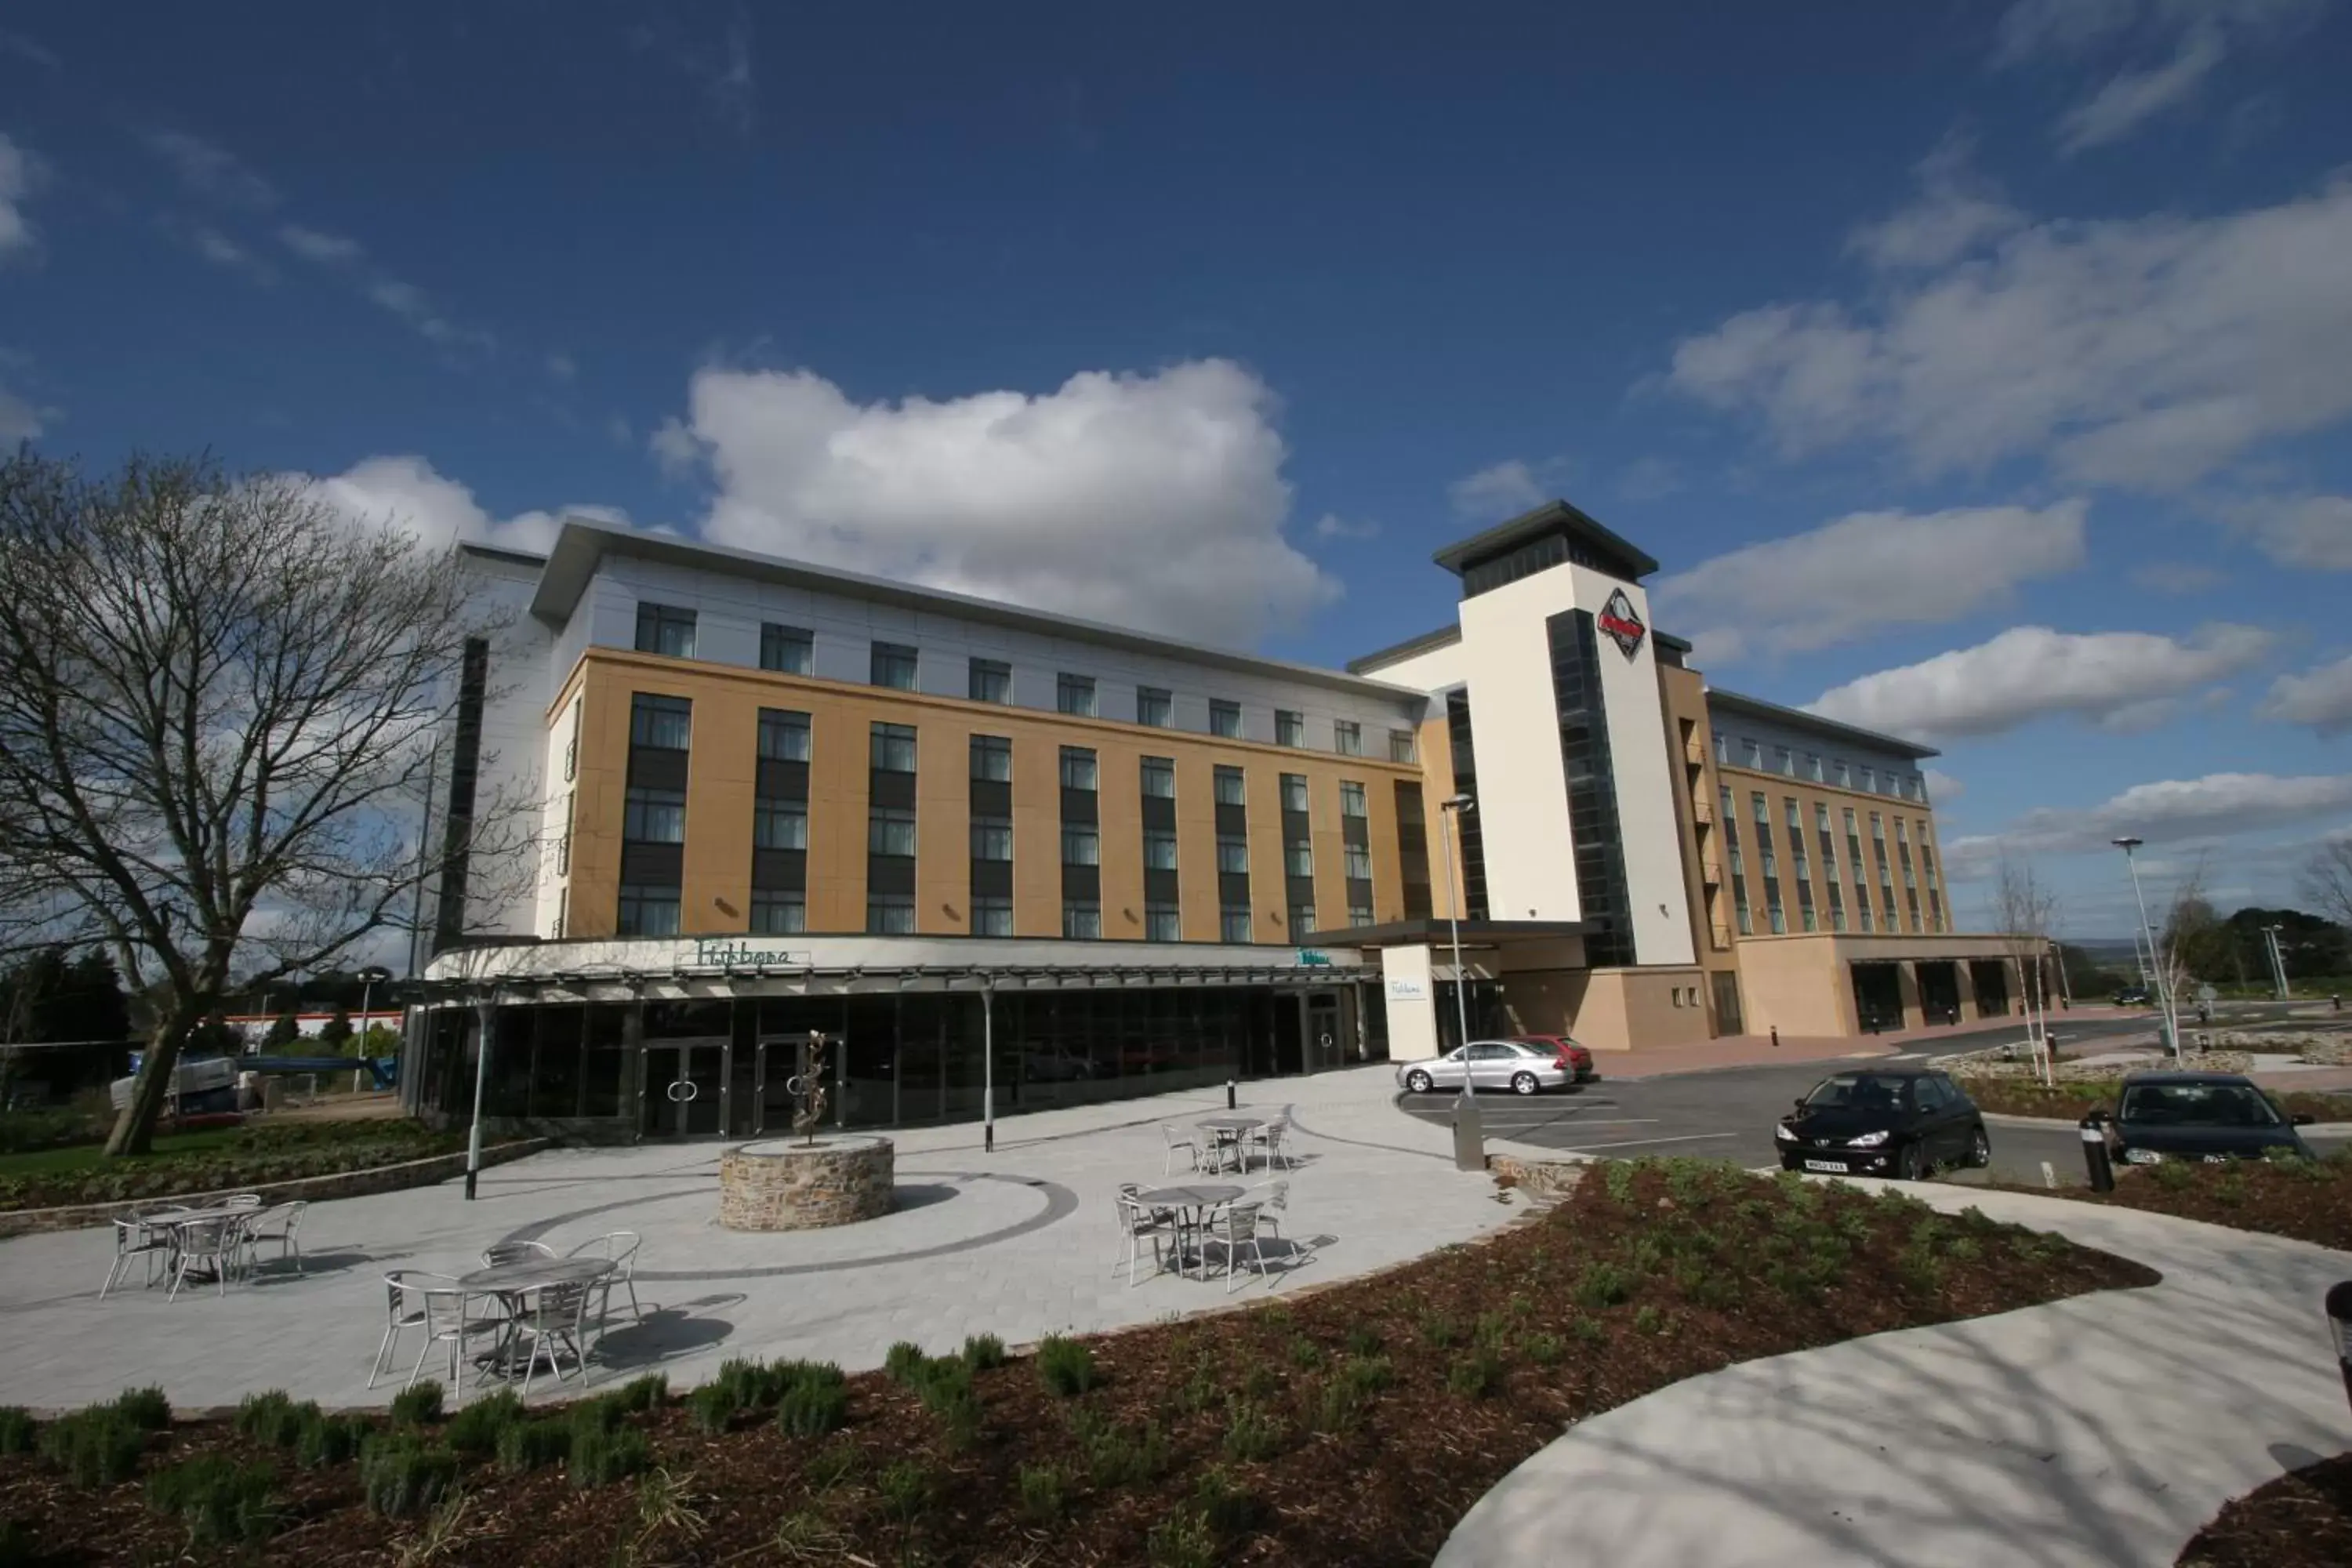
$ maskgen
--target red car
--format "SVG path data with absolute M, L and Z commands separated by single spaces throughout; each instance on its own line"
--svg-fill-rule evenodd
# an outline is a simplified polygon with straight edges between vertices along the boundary
M 1564 1036 L 1529 1035 L 1508 1037 L 1518 1042 L 1555 1052 L 1559 1068 L 1570 1076 L 1571 1083 L 1580 1085 L 1596 1079 L 1598 1075 L 1591 1050 Z

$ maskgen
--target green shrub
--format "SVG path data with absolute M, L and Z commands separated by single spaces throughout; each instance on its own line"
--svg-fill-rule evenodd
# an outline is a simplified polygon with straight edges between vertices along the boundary
M 522 1474 L 567 1459 L 573 1439 L 575 1424 L 560 1416 L 515 1421 L 499 1431 L 497 1441 L 496 1458 L 499 1468 L 507 1474 Z
M 172 1409 L 161 1388 L 150 1386 L 146 1388 L 124 1390 L 114 1403 L 114 1408 L 141 1429 L 148 1431 L 164 1430 L 171 1425 Z
M 1612 1202 L 1622 1205 L 1631 1201 L 1634 1181 L 1637 1174 L 1636 1163 L 1620 1161 L 1608 1163 L 1604 1168 L 1604 1184 L 1608 1196 Z
M 29 1527 L 17 1520 L 0 1520 L 0 1568 L 35 1568 L 41 1559 L 35 1539 Z
M 1340 1365 L 1334 1377 L 1360 1394 L 1368 1395 L 1388 1388 L 1393 1382 L 1393 1368 L 1388 1357 L 1376 1355 L 1352 1358 Z
M 1326 1356 L 1322 1347 L 1311 1339 L 1299 1334 L 1290 1341 L 1287 1352 L 1292 1366 L 1307 1371 L 1318 1370 L 1325 1364 Z
M 1178 1411 L 1183 1414 L 1196 1414 L 1217 1403 L 1222 1395 L 1222 1386 L 1211 1366 L 1197 1366 L 1183 1384 L 1180 1384 L 1171 1399 Z
M 803 1476 L 811 1488 L 819 1492 L 826 1491 L 845 1482 L 856 1472 L 862 1462 L 861 1454 L 854 1447 L 839 1445 L 827 1445 L 811 1455 L 803 1468 Z
M 899 1460 L 887 1467 L 877 1479 L 877 1489 L 886 1512 L 901 1523 L 911 1523 L 930 1506 L 936 1484 L 929 1468 L 917 1460 Z
M 1097 1381 L 1097 1370 L 1091 1351 L 1084 1342 L 1052 1334 L 1039 1343 L 1036 1358 L 1040 1378 L 1048 1391 L 1061 1397 L 1074 1397 L 1092 1388 Z
M 1450 1314 L 1433 1308 L 1424 1308 L 1416 1314 L 1416 1324 L 1422 1339 L 1433 1348 L 1446 1349 L 1462 1342 L 1463 1331 L 1459 1321 Z
M 891 1345 L 886 1354 L 884 1368 L 887 1374 L 895 1381 L 909 1384 L 927 1363 L 929 1357 L 919 1345 L 908 1341 L 900 1341 Z
M 639 1413 L 657 1409 L 665 1404 L 667 1396 L 667 1375 L 657 1373 L 640 1375 L 604 1397 L 624 1412 Z
M 1258 1510 L 1258 1499 L 1244 1486 L 1239 1483 L 1221 1466 L 1212 1464 L 1202 1471 L 1191 1498 L 1193 1506 L 1215 1532 L 1226 1536 L 1237 1535 L 1250 1529 Z
M 687 1395 L 686 1405 L 691 1423 L 697 1430 L 708 1435 L 719 1435 L 727 1431 L 735 1414 L 742 1407 L 737 1388 L 722 1381 L 714 1381 L 694 1389 Z
M 1164 1433 L 1154 1423 L 1129 1429 L 1106 1420 L 1081 1407 L 1072 1412 L 1070 1425 L 1071 1435 L 1085 1460 L 1090 1480 L 1098 1488 L 1108 1489 L 1155 1478 L 1166 1468 L 1170 1455 Z
M 1336 1377 L 1313 1389 L 1304 1403 L 1306 1423 L 1312 1431 L 1336 1435 L 1352 1431 L 1361 1425 L 1365 1399 L 1360 1392 L 1342 1380 Z
M 704 1387 L 721 1392 L 706 1396 L 712 1403 L 723 1398 L 730 1411 L 751 1411 L 773 1403 L 782 1392 L 782 1376 L 769 1366 L 752 1360 L 731 1358 L 722 1363 L 713 1380 Z
M 1636 1309 L 1632 1324 L 1636 1332 L 1647 1335 L 1658 1335 L 1666 1331 L 1668 1324 L 1664 1313 L 1654 1305 L 1644 1304 Z
M 1383 1339 L 1379 1331 L 1368 1326 L 1360 1325 L 1349 1329 L 1345 1341 L 1346 1348 L 1352 1356 L 1366 1357 L 1377 1354 L 1383 1347 Z
M 836 1369 L 831 1380 L 816 1377 L 802 1378 L 786 1389 L 778 1405 L 778 1426 L 788 1435 L 811 1437 L 825 1436 L 845 1423 L 848 1402 L 847 1390 Z
M 425 1512 L 437 1503 L 454 1483 L 457 1470 L 457 1455 L 442 1445 L 427 1446 L 414 1430 L 382 1433 L 370 1439 L 362 1450 L 359 1467 L 361 1483 L 368 1508 L 386 1518 L 408 1517 Z
M 131 1479 L 145 1446 L 147 1433 L 113 1405 L 96 1406 L 51 1421 L 39 1429 L 38 1447 L 43 1458 L 62 1471 L 74 1485 L 87 1489 L 116 1484 Z
M 1522 1348 L 1528 1361 L 1535 1365 L 1545 1368 L 1555 1365 L 1564 1357 L 1565 1346 L 1559 1338 L 1550 1333 L 1539 1332 L 1528 1336 Z
M 651 1457 L 649 1446 L 643 1434 L 626 1426 L 610 1427 L 574 1423 L 567 1461 L 567 1476 L 574 1489 L 588 1489 L 629 1478 L 649 1468 Z
M 25 1409 L 15 1406 L 0 1406 L 0 1456 L 31 1453 L 36 1446 L 37 1425 Z
M 503 1429 L 524 1417 L 524 1406 L 520 1397 L 513 1389 L 500 1389 L 490 1395 L 479 1398 L 457 1411 L 446 1425 L 445 1436 L 451 1447 L 461 1454 L 478 1457 L 494 1454 Z
M 1499 1385 L 1502 1368 L 1500 1358 L 1486 1349 L 1474 1349 L 1456 1357 L 1449 1367 L 1447 1382 L 1451 1392 L 1466 1397 L 1484 1398 Z
M 220 1455 L 205 1455 L 156 1471 L 148 1480 L 147 1503 L 153 1512 L 183 1522 L 192 1546 L 256 1543 L 267 1539 L 276 1527 L 278 1516 L 270 1504 L 276 1476 L 268 1463 L 240 1464 Z
M 1003 1365 L 1008 1358 L 1003 1340 L 992 1334 L 982 1334 L 967 1337 L 961 1353 L 964 1362 L 973 1372 L 985 1372 Z
M 1589 1344 L 1599 1343 L 1606 1339 L 1606 1329 L 1598 1320 L 1591 1318 L 1579 1318 L 1572 1321 L 1570 1326 L 1570 1331 L 1577 1340 Z
M 1631 1295 L 1633 1282 L 1625 1271 L 1606 1261 L 1596 1261 L 1586 1266 L 1572 1287 L 1572 1295 L 1578 1305 L 1596 1311 L 1622 1303 Z
M 1214 1568 L 1221 1557 L 1215 1532 L 1199 1510 L 1186 1504 L 1172 1510 L 1153 1526 L 1147 1538 L 1147 1552 L 1151 1568 Z
M 316 1404 L 297 1405 L 285 1391 L 273 1390 L 247 1395 L 242 1400 L 232 1420 L 233 1428 L 240 1435 L 272 1447 L 292 1447 L 307 1411 L 315 1411 Z
M 1279 1419 L 1263 1406 L 1246 1398 L 1229 1401 L 1226 1428 L 1221 1444 L 1227 1458 L 1244 1462 L 1269 1458 L 1279 1450 L 1285 1435 Z
M 1508 1345 L 1509 1325 L 1502 1314 L 1486 1313 L 1477 1318 L 1472 1335 L 1472 1342 L 1480 1348 L 1501 1354 Z
M 1049 1462 L 1036 1465 L 1023 1464 L 1018 1470 L 1018 1489 L 1022 1512 L 1034 1522 L 1049 1525 L 1059 1522 L 1066 1504 L 1065 1477 L 1060 1468 Z
M 342 1464 L 359 1453 L 372 1428 L 360 1417 L 327 1415 L 313 1405 L 303 1411 L 293 1446 L 296 1462 L 306 1468 L 320 1468 Z
M 444 1406 L 444 1389 L 436 1380 L 425 1380 L 405 1388 L 393 1397 L 390 1406 L 391 1420 L 400 1426 L 419 1426 L 437 1423 L 442 1417 Z

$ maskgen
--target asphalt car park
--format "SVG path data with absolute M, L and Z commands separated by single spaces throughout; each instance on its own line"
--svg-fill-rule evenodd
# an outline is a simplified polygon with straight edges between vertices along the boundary
M 1778 1167 L 1780 1159 L 1772 1129 L 1799 1099 L 1835 1070 L 1865 1065 L 1861 1059 L 1742 1067 L 1637 1079 L 1610 1080 L 1604 1055 L 1601 1079 L 1575 1090 L 1528 1097 L 1482 1093 L 1475 1097 L 1486 1134 L 1552 1149 L 1616 1158 L 1686 1155 L 1731 1160 L 1748 1168 Z M 1986 1173 L 1993 1180 L 2039 1184 L 2046 1161 L 2062 1182 L 2081 1182 L 2085 1174 L 2079 1136 L 2074 1128 L 2021 1124 L 2013 1119 L 1988 1117 L 1992 1159 Z M 1458 1092 L 1400 1095 L 1399 1105 L 1405 1112 L 1441 1124 L 1450 1123 Z M 2343 1146 L 2344 1140 L 2325 1134 L 2306 1138 L 2319 1153 Z M 1877 1063 L 1915 1064 L 1927 1060 L 1927 1052 L 1870 1058 Z

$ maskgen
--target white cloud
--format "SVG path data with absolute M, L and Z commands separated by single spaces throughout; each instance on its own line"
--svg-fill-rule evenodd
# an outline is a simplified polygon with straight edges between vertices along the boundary
M 1538 465 L 1516 458 L 1493 464 L 1451 483 L 1447 489 L 1454 514 L 1466 520 L 1498 521 L 1507 516 L 1532 509 L 1548 500 L 1545 475 L 1558 471 L 1561 460 L 1555 458 Z
M 263 286 L 275 284 L 278 273 L 268 262 L 213 226 L 201 222 L 187 226 L 182 233 L 189 245 L 207 261 Z
M 2066 153 L 2120 140 L 2157 115 L 2189 103 L 2205 79 L 2241 45 L 2275 43 L 2320 16 L 2328 0 L 2019 0 L 2004 15 L 1997 29 L 1994 64 L 2011 67 L 2043 61 L 2086 61 L 2097 57 L 2130 56 L 2131 61 L 2060 118 L 2056 135 Z
M 1925 769 L 1923 773 L 1931 802 L 1940 805 L 1948 804 L 1967 793 L 1963 780 L 1933 766 Z
M 2216 773 L 2195 779 L 2162 781 L 2135 785 L 2095 806 L 2084 808 L 2043 807 L 2025 814 L 1999 833 L 1958 838 L 1947 843 L 1947 868 L 1954 878 L 1976 874 L 2006 854 L 2112 853 L 2111 840 L 2131 835 L 2154 845 L 2223 837 L 2352 811 L 2352 774 L 2282 777 L 2264 773 Z
M 1889 441 L 1921 475 L 1980 468 L 2018 455 L 2044 455 L 2069 479 L 2158 490 L 2190 483 L 2263 441 L 2329 426 L 2352 409 L 2352 179 L 2339 179 L 2304 199 L 2211 217 L 2040 223 L 2011 234 L 1990 251 L 1905 279 L 1857 310 L 1827 300 L 1776 304 L 1743 312 L 1675 347 L 1669 384 L 1714 407 L 1758 414 L 1785 455 L 1795 457 L 1856 441 Z
M 2131 570 L 2130 578 L 2135 584 L 2152 592 L 2174 595 L 2185 595 L 2210 591 L 2226 581 L 2226 574 L 2213 567 L 2188 563 L 2158 561 L 2140 563 Z
M 608 416 L 604 425 L 605 434 L 614 447 L 625 449 L 634 444 L 634 433 L 630 421 L 623 415 L 615 413 Z
M 2352 655 L 2299 673 L 2280 676 L 2257 710 L 2259 717 L 2277 721 L 2309 726 L 2324 737 L 2352 731 Z
M 280 226 L 277 232 L 280 242 L 302 258 L 321 265 L 341 265 L 359 261 L 365 252 L 357 240 L 291 223 Z
M 2077 569 L 2084 563 L 2085 502 L 2068 500 L 2038 510 L 2017 507 L 1960 509 L 1926 514 L 1879 512 L 1853 514 L 1811 531 L 1744 547 L 1659 580 L 1651 592 L 1664 614 L 1695 629 L 1694 643 L 1710 643 L 1717 661 L 1755 645 L 1780 652 L 1829 647 L 1885 626 L 1946 623 L 2007 601 L 2018 584 Z
M 2026 226 L 2027 216 L 2009 204 L 1998 187 L 1974 172 L 1970 163 L 1973 142 L 1962 135 L 1949 135 L 1916 167 L 1921 189 L 1916 200 L 1886 218 L 1857 227 L 1849 237 L 1848 247 L 1875 267 L 1889 268 L 1942 267 L 1991 241 Z
M 370 265 L 367 248 L 356 239 L 289 222 L 276 231 L 280 243 L 300 258 L 345 276 L 371 303 L 406 325 L 428 342 L 444 350 L 488 352 L 497 343 L 491 332 L 456 321 L 438 308 L 420 287 Z M 549 367 L 552 373 L 556 363 L 571 363 L 560 356 L 551 356 Z
M 2352 496 L 2320 495 L 2249 503 L 2231 510 L 2232 521 L 2252 533 L 2255 545 L 2267 556 L 2283 565 L 2310 570 L 2352 571 Z
M 608 507 L 575 504 L 553 511 L 528 510 L 505 519 L 492 516 L 477 500 L 468 487 L 439 474 L 426 459 L 415 456 L 381 456 L 366 458 L 340 474 L 312 481 L 317 493 L 357 525 L 394 525 L 413 531 L 427 549 L 442 549 L 459 540 L 541 553 L 551 545 L 564 516 L 590 516 L 626 525 L 626 516 Z
M 2127 68 L 2113 77 L 2088 99 L 2070 109 L 2062 118 L 2056 130 L 2062 150 L 2070 153 L 2122 140 L 2152 117 L 2188 100 L 2205 79 L 2221 61 L 2226 51 L 2220 31 L 2210 26 L 2197 26 L 2184 36 L 2173 58 L 2157 67 Z
M 1381 532 L 1381 523 L 1372 520 L 1351 520 L 1331 512 L 1326 512 L 1319 517 L 1314 526 L 1313 531 L 1317 539 L 1329 541 L 1344 540 L 1365 541 L 1377 537 Z
M 2121 731 L 2148 728 L 2171 717 L 2175 700 L 2257 664 L 2274 645 L 2273 635 L 2257 626 L 2219 624 L 2202 627 L 2185 639 L 2147 633 L 2064 634 L 2043 626 L 2014 626 L 1981 644 L 1945 653 L 1916 664 L 1876 672 L 1829 690 L 1807 707 L 1814 712 L 1869 728 L 1937 738 L 1996 734 L 2038 719 L 2069 713 Z
M 29 250 L 36 244 L 36 232 L 24 211 L 24 205 L 46 181 L 46 164 L 5 134 L 0 134 L 0 258 L 12 252 Z
M 229 205 L 263 209 L 278 203 L 278 193 L 265 178 L 226 149 L 205 139 L 183 131 L 163 129 L 145 133 L 143 140 L 148 149 L 171 166 L 184 188 L 192 194 Z
M 1151 374 L 1080 373 L 1051 393 L 987 392 L 940 401 L 858 404 L 815 373 L 704 369 L 692 379 L 688 416 L 656 431 L 652 445 L 667 462 L 705 467 L 718 487 L 700 531 L 712 541 L 1215 643 L 1246 643 L 1337 598 L 1340 586 L 1281 536 L 1290 500 L 1271 391 L 1252 374 L 1226 361 L 1182 362 Z

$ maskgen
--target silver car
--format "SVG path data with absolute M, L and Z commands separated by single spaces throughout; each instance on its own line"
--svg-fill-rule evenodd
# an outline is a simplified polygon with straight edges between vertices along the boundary
M 1571 1071 L 1563 1068 L 1556 1052 L 1513 1041 L 1475 1041 L 1436 1058 L 1400 1065 L 1396 1076 L 1400 1087 L 1415 1093 L 1460 1089 L 1466 1069 L 1475 1091 L 1512 1092 L 1523 1095 L 1566 1088 L 1572 1080 Z

